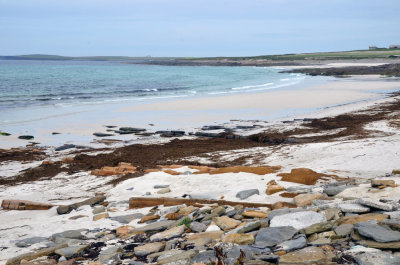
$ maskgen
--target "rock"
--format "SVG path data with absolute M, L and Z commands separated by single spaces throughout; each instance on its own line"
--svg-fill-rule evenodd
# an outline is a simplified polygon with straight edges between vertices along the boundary
M 83 239 L 83 236 L 79 230 L 69 230 L 59 233 L 57 233 L 53 234 L 50 238 L 50 240 L 54 241 L 58 238 L 62 238 L 77 239 Z
M 273 210 L 269 213 L 268 218 L 269 221 L 275 217 L 276 216 L 277 216 L 290 213 L 299 212 L 304 212 L 304 209 L 294 208 L 292 209 L 288 208 L 285 208 L 281 209 L 277 209 Z
M 391 249 L 396 250 L 400 249 L 400 242 L 393 242 L 383 243 L 370 240 L 361 240 L 357 242 L 359 244 L 367 247 L 379 249 L 386 249 L 384 250 Z
M 242 213 L 242 216 L 246 217 L 255 218 L 267 218 L 268 216 L 268 214 L 264 212 L 255 210 L 247 210 Z
M 400 229 L 400 219 L 386 219 L 382 221 L 381 224 L 389 227 L 392 229 L 399 231 Z
M 190 227 L 190 229 L 194 232 L 201 233 L 199 232 L 204 232 L 207 228 L 207 226 L 202 223 L 198 222 L 191 222 Z
M 157 194 L 163 194 L 171 192 L 171 190 L 168 186 L 167 188 L 163 188 L 157 191 Z
M 167 188 L 171 185 L 154 185 L 153 188 L 156 189 L 160 189 Z
M 212 223 L 207 227 L 206 232 L 219 231 L 221 231 L 221 229 L 216 225 Z
M 195 264 L 216 264 L 216 259 L 215 255 L 214 250 L 207 250 L 197 254 L 192 260 L 192 263 Z M 210 263 L 213 262 L 215 263 Z
M 104 137 L 113 136 L 113 134 L 104 133 L 98 132 L 93 133 L 94 136 L 99 137 Z
M 140 256 L 146 256 L 152 253 L 158 252 L 163 250 L 165 246 L 165 243 L 161 242 L 153 242 L 155 243 L 150 243 L 140 246 L 134 248 L 135 255 Z
M 307 241 L 305 237 L 303 236 L 301 236 L 296 239 L 286 241 L 277 245 L 276 248 L 280 250 L 284 250 L 288 252 L 291 251 L 302 248 L 306 246 L 307 246 Z
M 294 197 L 294 203 L 298 206 L 296 207 L 301 207 L 309 205 L 311 205 L 313 200 L 318 199 L 322 197 L 322 194 L 301 194 Z
M 72 257 L 72 256 L 80 253 L 86 249 L 89 245 L 79 245 L 77 246 L 72 246 L 64 248 L 59 249 L 55 251 L 55 253 L 61 256 L 68 258 Z
M 266 193 L 267 195 L 271 195 L 278 192 L 283 191 L 286 189 L 282 186 L 278 184 L 277 183 L 277 182 L 273 180 L 271 181 L 267 184 L 267 188 Z
M 381 221 L 388 218 L 388 215 L 382 214 L 372 213 L 368 213 L 370 214 L 366 214 L 351 216 L 345 216 L 340 218 L 337 222 L 338 225 L 343 224 L 354 224 L 360 222 L 364 222 L 372 220 L 377 220 L 378 222 L 382 222 Z
M 228 231 L 238 226 L 241 222 L 238 221 L 233 219 L 226 216 L 220 216 L 222 217 L 217 217 L 213 218 L 213 220 L 219 228 L 220 228 L 225 231 Z
M 400 264 L 400 257 L 396 256 L 392 254 L 381 251 L 377 249 L 367 248 L 359 246 L 357 246 L 357 248 L 347 251 L 346 254 L 350 256 L 360 265 L 396 265 Z
M 139 222 L 137 223 L 143 223 L 154 220 L 160 219 L 160 216 L 158 215 L 146 215 L 148 216 L 143 216 Z
M 48 259 L 44 257 L 40 257 L 42 258 L 35 259 L 30 261 L 22 260 L 20 264 L 23 265 L 53 265 L 60 264 L 54 259 Z M 66 261 L 65 257 L 61 257 L 59 260 L 60 262 L 60 259 L 64 258 Z M 61 263 L 60 265 L 62 265 Z
M 252 248 L 249 246 L 239 246 L 231 243 L 227 243 L 221 242 L 216 245 L 216 247 L 220 248 L 226 255 L 226 257 L 225 261 L 227 265 L 234 265 L 237 261 L 241 254 L 241 252 L 244 252 L 245 256 L 244 257 L 243 263 L 247 265 L 247 261 L 252 259 L 255 257 L 254 256 L 252 252 Z
M 234 229 L 228 232 L 227 234 L 240 233 L 245 233 L 250 232 L 254 230 L 256 230 L 261 227 L 261 222 L 259 221 L 253 221 L 249 222 L 243 223 L 241 225 Z
M 393 169 L 392 172 L 393 175 L 399 175 L 400 173 L 400 169 Z
M 181 219 L 179 218 L 183 216 L 177 213 L 169 213 L 165 215 L 165 219 L 166 218 L 169 220 L 176 220 Z
M 338 206 L 341 211 L 347 213 L 365 213 L 370 211 L 369 207 L 366 207 L 356 203 L 342 203 L 344 204 L 339 204 Z
M 63 151 L 69 149 L 75 148 L 77 146 L 73 144 L 65 144 L 62 146 L 58 146 L 60 147 L 55 148 L 55 151 Z
M 337 235 L 340 236 L 346 236 L 350 235 L 353 229 L 353 225 L 351 224 L 344 224 L 337 226 L 334 230 Z
M 258 189 L 247 189 L 249 190 L 244 190 L 239 192 L 236 194 L 236 198 L 238 198 L 242 200 L 246 199 L 253 195 L 258 195 L 260 194 Z
M 309 243 L 309 245 L 318 246 L 328 245 L 332 243 L 332 242 L 331 238 L 324 237 L 320 237 L 322 238 L 319 238 Z
M 303 234 L 309 235 L 312 234 L 322 232 L 329 230 L 333 227 L 333 223 L 329 222 L 320 222 L 322 223 L 317 223 L 300 230 L 299 232 Z
M 286 188 L 286 191 L 292 193 L 309 193 L 311 192 L 313 187 L 309 186 L 293 186 Z
M 152 235 L 150 238 L 151 241 L 156 241 L 169 240 L 173 238 L 181 236 L 184 232 L 186 228 L 184 225 L 179 225 L 181 226 L 174 227 L 165 231 Z
M 291 173 L 281 173 L 277 175 L 282 177 L 281 180 L 291 182 L 308 185 L 315 185 L 318 180 L 322 177 L 332 177 L 329 175 L 318 173 L 310 169 L 304 168 L 297 168 L 291 170 Z
M 356 187 L 355 185 L 340 185 L 338 186 L 329 186 L 325 188 L 323 192 L 327 194 L 329 196 L 334 196 L 340 193 L 346 189 Z
M 233 234 L 226 235 L 222 240 L 222 242 L 234 243 L 240 245 L 248 245 L 253 244 L 255 239 L 254 238 L 253 234 L 246 234 L 240 233 L 242 234 L 237 233 L 233 233 Z
M 371 187 L 379 188 L 392 187 L 396 187 L 395 182 L 394 180 L 386 180 L 378 179 L 375 179 L 371 180 Z
M 105 207 L 103 206 L 97 206 L 99 207 L 95 207 L 92 211 L 93 214 L 97 214 L 105 212 Z
M 393 210 L 393 206 L 390 204 L 379 202 L 379 201 L 366 198 L 360 198 L 358 201 L 359 204 L 369 207 L 371 207 L 382 210 L 387 211 L 391 211 Z
M 54 205 L 37 202 L 35 202 L 24 200 L 15 200 L 11 199 L 13 200 L 2 200 L 1 207 L 2 208 L 6 210 L 47 210 L 53 207 Z
M 188 265 L 192 264 L 191 261 L 192 258 L 197 255 L 198 251 L 192 249 L 183 252 L 179 254 L 172 255 L 165 257 L 159 257 L 157 260 L 157 264 L 161 265 L 166 264 L 173 265 Z
M 330 251 L 326 251 L 320 248 L 311 246 L 312 247 L 307 247 L 281 256 L 279 260 L 279 264 L 281 265 L 298 264 L 310 265 L 319 264 L 329 264 L 333 258 L 334 256 Z
M 159 221 L 146 225 L 142 227 L 136 228 L 132 231 L 136 232 L 153 232 L 162 231 L 166 229 L 174 224 L 176 224 L 176 221 L 164 220 L 163 221 Z
M 328 221 L 332 220 L 336 220 L 339 219 L 340 210 L 335 208 L 329 208 L 327 209 L 322 212 L 325 216 L 327 220 Z
M 22 248 L 25 248 L 31 246 L 31 245 L 47 241 L 49 240 L 45 237 L 29 237 L 31 238 L 27 238 L 20 240 L 19 240 L 15 242 L 15 246 Z
M 136 213 L 132 214 L 119 216 L 115 216 L 110 218 L 111 220 L 119 222 L 125 224 L 127 224 L 136 219 L 142 218 L 143 216 L 143 214 L 139 213 Z
M 112 265 L 116 265 L 121 263 L 120 260 L 120 255 L 121 255 L 123 251 L 120 247 L 116 246 L 112 247 L 110 247 L 106 249 L 101 251 L 97 260 L 101 264 L 92 264 L 94 265 L 107 264 Z
M 109 218 L 109 214 L 107 213 L 101 213 L 93 216 L 93 221 L 97 221 L 101 219 L 108 218 Z
M 255 239 L 255 246 L 259 248 L 271 247 L 281 243 L 290 239 L 297 233 L 297 229 L 294 228 L 290 226 L 282 226 L 278 227 L 271 227 L 260 229 Z
M 60 206 L 57 209 L 57 213 L 60 214 L 66 214 L 84 205 L 90 205 L 92 206 L 98 204 L 102 202 L 107 198 L 101 194 L 90 199 L 85 200 L 81 202 L 75 203 L 70 205 Z
M 368 222 L 359 222 L 354 225 L 354 229 L 356 229 L 359 233 L 361 235 L 368 238 L 372 238 L 374 240 L 378 242 L 385 243 L 389 242 L 400 241 L 400 232 L 396 231 Z
M 136 171 L 136 167 L 133 166 L 129 163 L 120 162 L 117 166 L 113 167 L 107 166 L 103 167 L 100 169 L 92 170 L 91 173 L 92 175 L 99 176 L 105 176 L 120 175 L 124 175 L 137 172 Z
M 57 249 L 64 248 L 68 246 L 67 244 L 62 244 L 52 247 L 41 249 L 35 252 L 31 252 L 19 255 L 19 256 L 14 257 L 7 260 L 6 265 L 18 265 L 20 264 L 22 260 L 30 261 L 40 257 L 52 255 Z
M 304 211 L 302 212 L 297 212 L 285 214 L 273 217 L 270 222 L 270 227 L 289 226 L 291 226 L 299 230 L 307 227 L 317 223 L 323 222 L 327 221 L 324 215 L 311 211 Z
M 126 225 L 124 226 L 123 226 L 116 228 L 116 235 L 120 237 L 123 237 L 129 234 L 130 231 L 134 229 L 134 227 L 132 226 Z
M 188 215 L 195 211 L 199 209 L 198 207 L 192 206 L 187 206 L 189 207 L 180 208 L 178 212 L 178 214 L 187 216 Z
M 34 138 L 34 136 L 28 135 L 22 135 L 18 137 L 18 139 L 29 140 L 35 139 Z
M 210 238 L 212 240 L 216 240 L 221 238 L 224 233 L 222 232 L 224 231 L 214 231 L 210 232 L 203 232 L 194 234 L 189 236 L 188 239 L 190 241 L 206 238 Z

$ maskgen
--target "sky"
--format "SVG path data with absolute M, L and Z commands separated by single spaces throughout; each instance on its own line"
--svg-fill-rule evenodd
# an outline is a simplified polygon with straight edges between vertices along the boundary
M 364 49 L 371 45 L 386 47 L 392 44 L 400 44 L 400 0 L 144 0 L 140 1 L 132 0 L 0 0 L 0 55 L 41 54 L 53 54 L 69 56 L 92 56 L 97 55 L 122 56 L 247 56 L 273 54 Z

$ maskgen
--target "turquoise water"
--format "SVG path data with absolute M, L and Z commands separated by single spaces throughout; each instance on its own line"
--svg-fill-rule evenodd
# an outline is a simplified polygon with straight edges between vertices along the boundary
M 67 61 L 12 61 L 0 60 L 0 110 L 38 106 L 73 104 L 94 104 L 106 102 L 119 102 L 157 98 L 181 97 L 258 91 L 282 88 L 298 83 L 306 77 L 298 74 L 281 74 L 278 69 L 259 67 L 205 67 L 165 66 L 140 65 L 117 62 Z

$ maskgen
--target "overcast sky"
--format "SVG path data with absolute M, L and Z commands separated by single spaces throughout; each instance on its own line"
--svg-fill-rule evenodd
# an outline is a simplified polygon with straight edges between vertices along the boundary
M 129 0 L 0 0 L 0 55 L 9 55 L 42 53 L 74 56 L 93 55 L 160 56 L 236 56 L 361 49 L 366 48 L 370 45 L 386 46 L 400 43 L 400 0 L 235 0 L 145 0 L 141 1 Z

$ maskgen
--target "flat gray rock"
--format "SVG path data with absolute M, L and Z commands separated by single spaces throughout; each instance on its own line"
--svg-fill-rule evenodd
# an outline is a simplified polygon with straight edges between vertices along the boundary
M 207 228 L 208 227 L 204 224 L 199 222 L 191 222 L 190 227 L 191 230 L 198 233 L 200 232 L 204 232 Z
M 307 241 L 305 237 L 303 236 L 301 236 L 296 239 L 290 240 L 277 245 L 276 247 L 281 250 L 284 250 L 288 252 L 294 250 L 302 248 L 306 246 L 307 246 Z
M 56 238 L 60 238 L 77 239 L 82 239 L 83 237 L 83 236 L 79 230 L 68 230 L 60 233 L 56 233 L 52 235 L 50 239 L 54 241 L 55 241 Z
M 15 246 L 22 248 L 28 247 L 34 244 L 35 244 L 39 243 L 44 242 L 49 240 L 45 237 L 30 237 L 32 238 L 28 238 L 16 241 L 15 244 Z
M 351 224 L 344 224 L 337 226 L 334 230 L 337 235 L 341 236 L 345 236 L 350 235 L 353 229 L 353 225 Z
M 236 198 L 238 198 L 242 200 L 246 199 L 251 196 L 256 194 L 258 195 L 260 194 L 258 189 L 248 189 L 250 190 L 245 190 L 241 191 L 236 194 Z
M 267 218 L 269 221 L 275 217 L 276 216 L 277 216 L 290 213 L 299 212 L 303 212 L 304 210 L 305 209 L 291 208 L 286 208 L 282 209 L 272 210 L 269 214 Z
M 241 233 L 245 233 L 250 232 L 257 229 L 261 226 L 261 222 L 257 220 L 258 221 L 254 221 L 248 222 L 245 224 L 232 230 L 225 234 Z
M 298 230 L 305 228 L 314 224 L 324 222 L 326 221 L 326 217 L 322 214 L 317 213 L 312 211 L 303 211 L 301 212 L 295 212 L 276 216 L 271 219 L 270 223 L 270 227 L 292 226 L 294 228 Z
M 55 253 L 61 256 L 68 258 L 72 257 L 72 256 L 81 252 L 89 246 L 90 245 L 79 245 L 77 246 L 72 246 L 64 248 L 59 249 L 55 251 Z
M 170 187 L 170 185 L 154 185 L 154 187 L 152 188 L 157 189 L 161 189 Z
M 351 251 L 347 252 L 347 254 L 354 258 L 358 265 L 396 265 L 400 264 L 400 257 L 378 250 L 371 252 L 361 252 L 352 253 Z
M 380 226 L 376 224 L 368 222 L 362 222 L 354 224 L 354 228 L 359 232 L 359 234 L 365 237 L 373 239 L 375 241 L 383 243 L 398 241 L 400 241 L 400 232 L 392 230 L 382 226 Z
M 352 185 L 328 185 L 328 186 L 324 188 L 323 192 L 330 196 L 334 196 L 340 193 L 346 189 L 356 187 L 358 186 Z
M 164 220 L 162 221 L 160 221 L 149 224 L 142 227 L 137 228 L 132 231 L 141 232 L 153 232 L 165 230 L 171 226 L 176 223 L 176 221 Z
M 311 186 L 291 186 L 286 189 L 287 192 L 296 193 L 309 193 L 311 192 L 313 187 Z
M 392 205 L 387 203 L 383 203 L 379 201 L 366 198 L 360 198 L 358 201 L 359 204 L 369 207 L 371 207 L 382 210 L 387 211 L 391 211 L 393 210 L 393 206 Z
M 117 221 L 124 224 L 127 224 L 136 219 L 139 219 L 143 217 L 143 214 L 139 213 L 135 213 L 135 214 L 124 215 L 120 216 L 116 216 L 109 218 L 112 220 Z
M 370 211 L 370 208 L 368 207 L 363 206 L 357 203 L 342 203 L 344 204 L 339 204 L 338 207 L 342 212 L 347 213 L 366 213 Z
M 261 229 L 256 236 L 254 245 L 259 248 L 261 248 L 272 247 L 290 239 L 297 233 L 297 229 L 294 228 L 290 226 L 282 226 L 280 227 L 269 227 Z

